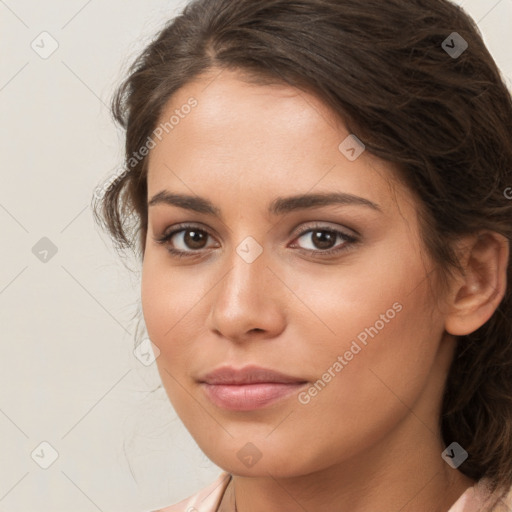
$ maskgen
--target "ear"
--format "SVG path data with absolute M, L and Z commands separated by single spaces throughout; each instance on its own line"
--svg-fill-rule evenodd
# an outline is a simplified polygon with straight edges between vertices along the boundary
M 507 270 L 509 258 L 509 242 L 505 237 L 495 232 L 486 231 L 465 238 L 461 241 L 460 262 L 464 271 L 463 275 L 458 275 L 454 280 L 448 296 L 448 313 L 445 318 L 445 328 L 448 333 L 458 336 L 466 335 L 475 331 L 489 320 L 499 305 L 505 294 L 507 283 Z

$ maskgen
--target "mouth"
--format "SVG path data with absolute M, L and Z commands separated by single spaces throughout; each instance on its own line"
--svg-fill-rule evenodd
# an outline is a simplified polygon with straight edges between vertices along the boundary
M 249 366 L 239 370 L 229 367 L 222 367 L 206 375 L 198 380 L 208 399 L 217 406 L 226 410 L 239 411 L 248 411 L 263 408 L 288 397 L 297 392 L 309 382 L 306 380 L 271 370 L 254 366 Z

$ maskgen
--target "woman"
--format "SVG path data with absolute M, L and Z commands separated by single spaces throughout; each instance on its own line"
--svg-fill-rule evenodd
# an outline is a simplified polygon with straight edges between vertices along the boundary
M 512 502 L 512 318 L 510 241 L 512 234 L 512 203 L 505 192 L 512 183 L 512 100 L 472 20 L 459 8 L 444 0 L 195 0 L 165 28 L 137 59 L 114 101 L 115 118 L 126 130 L 126 170 L 96 206 L 97 216 L 120 247 L 133 247 L 142 259 L 142 308 L 149 337 L 159 352 L 157 367 L 172 405 L 204 453 L 224 471 L 212 485 L 164 511 L 352 511 L 410 512 L 511 511 Z

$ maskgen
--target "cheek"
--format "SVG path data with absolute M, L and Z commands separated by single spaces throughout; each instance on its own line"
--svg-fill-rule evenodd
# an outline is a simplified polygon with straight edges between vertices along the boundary
M 149 338 L 159 348 L 160 353 L 156 360 L 156 365 L 164 388 L 174 408 L 182 415 L 186 416 L 187 396 L 183 396 L 177 383 L 184 381 L 179 372 L 188 367 L 187 363 L 192 355 L 188 353 L 186 339 L 179 335 L 183 325 L 186 305 L 182 299 L 182 290 L 176 282 L 176 278 L 171 276 L 171 272 L 151 251 L 147 251 L 143 263 L 141 285 L 141 299 L 143 316 Z
M 162 349 L 160 341 L 164 332 L 168 317 L 165 311 L 165 299 L 168 294 L 165 289 L 163 283 L 164 279 L 158 279 L 158 275 L 162 276 L 155 267 L 152 255 L 149 249 L 146 252 L 142 268 L 141 289 L 141 296 L 142 310 L 145 323 L 150 339 Z
M 169 343 L 176 330 L 175 326 L 179 312 L 181 302 L 175 299 L 180 292 L 173 286 L 168 269 L 161 265 L 151 251 L 147 251 L 143 263 L 141 285 L 141 299 L 143 316 L 149 337 L 159 348 L 162 356 L 158 358 L 157 363 L 166 358 L 166 352 L 175 344 Z
M 198 277 L 191 267 L 186 271 L 171 268 L 166 259 L 166 255 L 156 251 L 147 250 L 142 268 L 141 293 L 142 312 L 149 337 L 160 350 L 160 356 L 157 360 L 157 365 L 164 367 L 174 374 L 190 367 L 190 361 L 194 356 L 194 340 L 199 339 L 201 335 L 199 331 L 205 323 L 197 319 L 197 312 L 201 306 L 201 300 L 208 291 L 205 280 Z
M 332 336 L 311 359 L 318 380 L 308 390 L 302 401 L 309 412 L 304 411 L 312 422 L 321 417 L 329 416 L 349 431 L 354 431 L 356 424 L 362 430 L 385 431 L 385 425 L 408 411 L 406 405 L 411 407 L 427 384 L 443 330 L 441 319 L 432 314 L 432 299 L 424 268 L 408 266 L 404 263 L 401 267 L 402 272 L 394 276 L 391 265 L 387 267 L 390 273 L 380 275 L 372 273 L 372 287 L 358 287 L 353 283 L 347 286 L 347 291 L 331 295 L 331 302 L 325 301 L 323 312 L 336 336 Z
M 394 285 L 379 286 L 376 293 L 365 293 L 361 289 L 359 295 L 350 295 L 353 302 L 346 300 L 346 295 L 340 293 L 328 308 L 321 310 L 338 336 L 324 337 L 323 345 L 306 354 L 317 380 L 296 400 L 296 419 L 300 418 L 295 431 L 308 448 L 308 454 L 321 465 L 327 460 L 334 462 L 337 458 L 354 456 L 363 447 L 369 447 L 380 440 L 406 417 L 428 385 L 443 325 L 428 314 L 429 289 L 427 284 L 413 288 L 411 279 L 404 276 L 402 280 L 394 280 Z M 323 440 L 316 440 L 318 432 L 322 432 Z
M 328 402 L 350 405 L 355 415 L 361 412 L 367 413 L 366 404 L 374 410 L 382 410 L 379 404 L 385 403 L 388 397 L 397 402 L 396 395 L 410 405 L 426 383 L 437 352 L 438 345 L 443 331 L 442 319 L 433 313 L 433 299 L 423 263 L 420 259 L 400 259 L 399 254 L 389 258 L 379 258 L 380 265 L 360 265 L 362 270 L 344 273 L 337 278 L 317 280 L 313 291 L 302 279 L 304 288 L 300 291 L 301 281 L 297 281 L 299 288 L 296 294 L 307 297 L 307 302 L 329 330 L 322 328 L 324 333 L 321 337 L 312 328 L 300 338 L 310 342 L 303 347 L 312 366 L 311 373 L 321 380 L 312 392 L 311 402 L 318 399 L 329 411 Z M 336 409 L 327 413 L 336 413 Z

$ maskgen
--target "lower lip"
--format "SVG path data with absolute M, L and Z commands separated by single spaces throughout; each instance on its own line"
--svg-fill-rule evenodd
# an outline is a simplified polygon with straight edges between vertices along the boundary
M 216 405 L 222 408 L 235 411 L 248 411 L 263 408 L 269 405 L 287 397 L 297 392 L 308 383 L 260 383 L 241 385 L 218 385 L 202 383 L 202 387 L 210 400 Z

